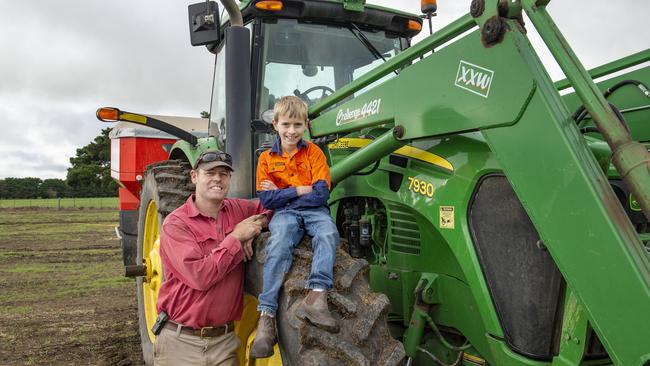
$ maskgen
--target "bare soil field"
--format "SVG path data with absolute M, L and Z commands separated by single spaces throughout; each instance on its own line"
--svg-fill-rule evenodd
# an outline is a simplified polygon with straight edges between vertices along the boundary
M 114 231 L 119 216 L 116 209 L 55 210 L 33 209 L 0 210 L 0 365 L 142 365 L 136 315 L 135 282 L 124 277 L 120 246 Z

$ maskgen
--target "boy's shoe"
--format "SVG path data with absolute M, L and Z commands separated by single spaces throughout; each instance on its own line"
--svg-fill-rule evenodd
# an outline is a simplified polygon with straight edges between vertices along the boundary
M 260 358 L 266 358 L 272 356 L 274 353 L 274 345 L 277 343 L 275 318 L 265 314 L 263 314 L 259 320 L 255 339 L 250 350 L 250 357 L 255 359 Z
M 318 327 L 334 333 L 339 332 L 339 325 L 336 319 L 333 318 L 328 308 L 327 297 L 327 291 L 314 291 L 312 290 L 303 301 L 296 313 L 297 317 L 303 320 L 308 319 L 310 322 Z

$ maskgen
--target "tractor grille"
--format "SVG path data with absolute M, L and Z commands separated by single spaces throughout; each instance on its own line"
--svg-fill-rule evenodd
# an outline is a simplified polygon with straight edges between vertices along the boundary
M 421 239 L 417 223 L 415 217 L 410 209 L 406 206 L 395 204 L 387 204 L 390 227 L 390 236 L 391 250 L 395 252 L 399 252 L 411 254 L 420 254 Z

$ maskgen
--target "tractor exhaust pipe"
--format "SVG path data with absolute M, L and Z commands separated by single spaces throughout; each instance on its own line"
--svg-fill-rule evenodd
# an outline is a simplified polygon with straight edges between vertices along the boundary
M 238 6 L 233 0 L 220 0 L 224 7 L 228 12 L 232 24 L 225 30 L 226 64 L 226 128 L 225 151 L 233 157 L 233 166 L 237 172 L 232 179 L 230 191 L 230 196 L 241 198 L 251 198 L 253 194 L 253 166 L 251 125 L 251 108 L 250 43 L 250 31 L 243 24 L 243 18 Z

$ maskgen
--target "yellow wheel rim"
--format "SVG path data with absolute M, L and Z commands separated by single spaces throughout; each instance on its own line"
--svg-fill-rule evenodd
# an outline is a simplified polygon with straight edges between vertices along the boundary
M 155 322 L 157 315 L 156 305 L 160 286 L 162 282 L 162 265 L 159 252 L 160 246 L 160 238 L 159 223 L 156 203 L 152 200 L 148 204 L 145 218 L 142 247 L 142 252 L 144 264 L 146 265 L 147 273 L 143 280 L 142 286 L 145 316 L 149 338 L 153 344 L 156 336 L 150 331 Z

